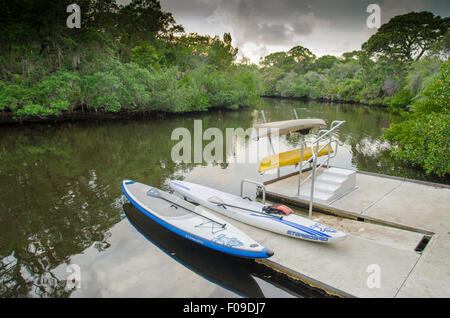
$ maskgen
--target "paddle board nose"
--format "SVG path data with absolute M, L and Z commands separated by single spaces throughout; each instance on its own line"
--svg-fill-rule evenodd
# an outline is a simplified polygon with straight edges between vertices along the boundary
M 265 248 L 264 251 L 268 258 L 274 255 L 274 252 L 269 249 Z
M 333 233 L 332 237 L 332 241 L 335 242 L 337 242 L 345 240 L 347 238 L 347 234 L 343 232 L 339 231 L 335 232 L 337 233 Z
M 343 232 L 339 232 L 340 235 L 338 236 L 343 240 L 347 238 L 347 234 Z

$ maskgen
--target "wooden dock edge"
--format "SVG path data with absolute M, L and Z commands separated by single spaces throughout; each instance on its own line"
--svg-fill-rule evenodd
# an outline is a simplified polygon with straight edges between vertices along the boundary
M 255 262 L 261 264 L 294 280 L 299 281 L 304 284 L 314 289 L 318 289 L 332 297 L 347 298 L 355 298 L 357 297 L 335 288 L 312 278 L 272 261 L 268 259 L 255 259 Z
M 407 182 L 431 186 L 435 187 L 444 188 L 450 189 L 450 185 L 443 184 L 420 180 L 405 178 L 407 177 L 402 177 L 387 175 L 376 173 L 357 170 L 353 170 L 358 173 L 372 176 L 390 179 Z M 272 183 L 300 174 L 296 171 L 285 175 L 263 182 L 264 185 L 272 184 Z M 337 168 L 351 170 L 351 169 L 334 166 L 330 165 L 330 169 L 332 167 Z M 305 169 L 304 168 L 303 172 L 307 172 L 313 169 L 309 167 Z
M 376 218 L 360 214 L 339 209 L 316 203 L 317 204 L 313 204 L 313 211 L 316 212 L 348 219 L 364 222 L 369 222 L 381 225 L 419 233 L 429 236 L 436 234 L 430 231 L 397 223 Z M 309 202 L 300 199 L 287 196 L 277 193 L 266 191 L 266 198 L 284 202 L 303 208 L 309 208 Z
M 393 176 L 376 173 L 356 170 L 357 173 L 373 176 L 401 181 L 419 184 L 436 187 L 450 189 L 450 185 L 443 184 L 426 181 L 421 180 L 411 179 L 403 177 Z
M 420 233 L 428 236 L 432 236 L 436 233 L 429 231 L 423 229 L 381 219 L 332 207 L 318 203 L 313 203 L 313 210 L 316 212 L 340 217 L 364 222 L 368 221 L 369 222 L 400 229 Z M 282 194 L 269 191 L 266 191 L 266 198 L 282 201 L 303 208 L 309 208 L 309 201 L 304 200 L 294 197 L 287 196 Z M 356 171 L 357 173 L 379 177 L 414 183 L 436 187 L 450 189 L 450 185 L 441 184 L 418 180 L 386 175 L 362 171 Z M 262 184 L 267 185 L 296 175 L 300 172 L 297 171 L 271 180 L 265 182 Z M 306 172 L 312 169 L 311 167 L 302 171 Z M 261 191 L 258 189 L 258 195 L 261 196 Z
M 424 235 L 415 250 L 422 256 L 423 249 L 431 243 L 436 233 L 423 229 L 381 219 L 365 215 L 355 212 L 348 211 L 318 203 L 313 203 L 313 212 L 320 213 L 362 222 L 367 222 L 413 232 L 419 233 Z M 309 277 L 268 259 L 255 261 L 290 278 L 314 289 L 318 289 L 331 297 L 348 298 L 356 298 L 357 296 L 352 295 L 310 277 Z M 392 176 L 369 172 L 356 170 L 356 172 L 361 174 L 400 181 L 407 182 L 440 188 L 450 189 L 450 185 L 436 183 L 425 181 L 410 179 L 402 177 Z M 285 202 L 303 208 L 309 208 L 309 201 L 266 190 L 266 196 L 269 200 Z M 297 171 L 263 182 L 264 185 L 268 185 L 284 179 L 299 175 Z M 258 197 L 262 195 L 262 191 L 260 188 L 257 193 Z M 302 171 L 305 172 L 312 170 L 312 166 Z M 420 244 L 424 244 L 420 250 Z

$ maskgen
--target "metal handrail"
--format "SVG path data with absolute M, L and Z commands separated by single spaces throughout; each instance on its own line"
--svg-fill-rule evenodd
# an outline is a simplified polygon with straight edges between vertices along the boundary
M 262 189 L 263 193 L 262 203 L 265 204 L 266 193 L 264 184 L 259 182 L 248 179 L 242 179 L 241 182 L 240 192 L 240 196 L 243 197 L 243 186 L 245 182 L 257 185 L 258 187 Z
M 319 130 L 317 139 L 314 142 L 320 141 L 322 138 L 329 134 L 331 138 L 331 132 L 332 132 L 342 125 L 346 121 L 333 121 L 330 126 L 330 129 L 328 130 L 323 130 L 325 129 Z M 323 135 L 319 135 L 322 133 L 324 133 Z
M 320 130 L 317 137 L 311 144 L 311 149 L 312 157 L 307 161 L 312 162 L 312 173 L 302 181 L 301 177 L 303 166 L 303 162 L 304 146 L 308 143 L 303 140 L 301 147 L 301 153 L 299 165 L 299 174 L 298 189 L 297 196 L 300 197 L 300 191 L 301 187 L 307 180 L 311 179 L 310 201 L 309 204 L 309 216 L 311 219 L 312 213 L 312 209 L 314 193 L 314 187 L 316 170 L 321 168 L 327 162 L 327 168 L 329 168 L 330 159 L 335 157 L 337 153 L 338 141 L 333 138 L 332 132 L 342 125 L 346 121 L 333 121 L 330 126 L 330 130 Z M 321 163 L 317 167 L 317 162 L 320 152 L 327 147 L 331 147 L 332 142 L 335 142 L 336 147 L 335 148 L 334 155 L 331 155 L 331 151 L 328 152 L 327 160 Z M 324 144 L 320 149 L 319 146 L 319 142 L 327 136 L 329 137 L 328 142 Z
M 338 144 L 337 140 L 332 139 L 334 140 L 325 144 L 316 152 L 319 153 L 325 148 L 333 142 L 335 143 L 335 150 L 333 155 L 330 155 L 330 151 L 328 154 L 327 164 L 327 168 L 329 164 L 329 159 L 333 159 L 336 155 Z M 307 176 L 304 180 L 300 182 L 301 178 L 301 175 L 299 178 L 299 185 L 297 195 L 298 197 L 300 193 L 300 186 L 302 185 L 311 178 L 311 175 Z M 301 161 L 299 162 L 300 168 L 299 172 L 300 171 L 302 171 L 303 163 L 303 146 L 302 144 L 301 153 L 301 157 L 300 155 Z M 306 162 L 312 163 L 314 159 L 316 156 L 315 152 L 313 150 L 313 156 Z M 323 161 L 319 166 L 320 169 L 324 163 Z M 311 148 L 315 148 L 312 145 Z M 306 141 L 305 144 L 308 143 Z M 313 143 L 311 142 L 309 142 L 309 143 Z

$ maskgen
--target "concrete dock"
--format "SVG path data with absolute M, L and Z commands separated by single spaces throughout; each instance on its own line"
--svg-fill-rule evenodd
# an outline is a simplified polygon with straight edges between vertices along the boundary
M 356 189 L 328 205 L 314 203 L 312 219 L 347 233 L 349 238 L 341 242 L 326 244 L 305 241 L 262 230 L 221 216 L 250 235 L 254 239 L 276 253 L 271 258 L 258 261 L 293 278 L 322 289 L 329 293 L 345 297 L 450 297 L 450 186 L 441 185 L 357 171 L 356 179 Z M 267 198 L 272 201 L 289 203 L 290 206 L 305 207 L 310 203 L 296 197 L 299 172 L 265 182 Z M 307 217 L 307 210 L 296 208 L 296 213 Z

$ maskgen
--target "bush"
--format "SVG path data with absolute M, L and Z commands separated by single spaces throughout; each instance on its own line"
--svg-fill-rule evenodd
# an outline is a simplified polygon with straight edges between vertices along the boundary
M 408 87 L 403 87 L 397 92 L 389 102 L 389 106 L 393 111 L 397 111 L 406 110 L 408 105 L 410 105 L 410 104 L 412 100 L 415 95 Z
M 440 70 L 441 62 L 438 58 L 434 57 L 430 57 L 426 56 L 417 61 L 413 62 L 410 66 L 408 73 L 406 77 L 406 82 L 408 87 L 412 92 L 417 93 L 429 85 L 434 75 L 438 74 Z
M 70 106 L 77 102 L 80 97 L 80 79 L 76 74 L 64 71 L 59 71 L 52 75 L 44 77 L 42 81 L 30 84 L 25 81 L 17 82 L 20 84 L 10 84 L 0 81 L 0 110 L 9 110 L 20 117 L 29 116 L 37 116 L 44 117 L 48 115 L 59 115 L 63 111 L 69 110 Z
M 103 111 L 116 112 L 120 110 L 136 111 L 144 109 L 149 106 L 150 98 L 149 88 L 151 81 L 151 77 L 149 71 L 140 67 L 136 64 L 132 63 L 122 63 L 113 60 L 105 66 L 105 70 L 83 76 L 83 102 L 90 108 Z
M 448 61 L 442 64 L 441 71 L 434 79 L 419 95 L 416 101 L 411 108 L 412 111 L 416 113 L 422 113 L 439 112 L 448 113 L 450 110 L 450 62 Z
M 443 113 L 433 113 L 422 115 L 416 118 L 397 124 L 391 124 L 391 127 L 383 134 L 384 138 L 394 143 L 394 145 L 391 149 L 391 154 L 394 158 L 415 166 L 422 167 L 428 174 L 433 173 L 442 176 L 450 173 L 450 115 Z
M 443 63 L 439 74 L 431 84 L 425 88 L 413 102 L 411 108 L 411 113 L 407 115 L 407 119 L 401 123 L 395 124 L 391 124 L 390 128 L 385 131 L 383 137 L 393 143 L 391 151 L 391 155 L 395 158 L 416 166 L 422 167 L 428 174 L 432 173 L 442 176 L 450 173 L 450 75 L 450 62 Z

